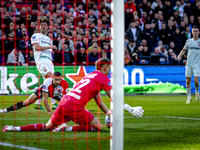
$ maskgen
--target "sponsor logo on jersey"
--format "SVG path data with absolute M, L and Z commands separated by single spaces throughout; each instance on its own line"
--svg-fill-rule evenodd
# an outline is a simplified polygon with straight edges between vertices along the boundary
M 33 36 L 32 39 L 36 39 L 36 36 Z
M 44 89 L 46 89 L 46 86 L 44 85 L 41 87 Z
M 51 45 L 49 42 L 41 40 L 41 43 L 45 43 L 49 45 Z
M 200 46 L 200 43 L 198 43 L 198 46 Z
M 190 47 L 190 49 L 200 50 L 200 47 Z

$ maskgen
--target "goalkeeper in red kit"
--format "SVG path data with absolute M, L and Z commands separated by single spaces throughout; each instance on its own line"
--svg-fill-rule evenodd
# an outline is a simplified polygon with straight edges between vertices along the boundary
M 102 90 L 104 90 L 110 98 L 110 92 L 111 88 L 110 84 L 110 80 L 108 77 L 110 69 L 110 61 L 105 58 L 100 58 L 95 62 L 96 70 L 93 72 L 88 74 L 80 81 L 76 84 L 72 90 L 63 96 L 58 107 L 53 114 L 50 119 L 46 124 L 35 124 L 23 126 L 15 126 L 17 127 L 9 126 L 5 126 L 3 129 L 4 132 L 11 131 L 44 131 L 51 130 L 55 127 L 54 131 L 91 131 L 102 130 L 102 125 L 97 118 L 92 115 L 89 111 L 84 108 L 87 103 L 93 98 L 96 102 L 98 106 L 105 114 L 110 115 L 111 111 L 107 107 L 101 100 L 99 92 Z M 137 118 L 142 117 L 144 111 L 143 111 L 142 107 L 132 107 L 124 103 L 124 109 L 128 111 L 132 114 Z M 61 124 L 69 122 L 70 120 L 78 124 L 78 126 L 67 126 L 66 124 L 62 125 Z M 60 128 L 56 126 L 61 125 Z

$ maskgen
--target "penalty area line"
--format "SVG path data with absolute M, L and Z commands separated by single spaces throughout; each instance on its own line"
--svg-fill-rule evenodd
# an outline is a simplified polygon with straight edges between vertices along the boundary
M 45 150 L 43 149 L 42 149 L 34 147 L 30 147 L 21 145 L 17 145 L 4 142 L 0 142 L 0 145 L 5 146 L 18 148 L 22 149 L 31 150 Z

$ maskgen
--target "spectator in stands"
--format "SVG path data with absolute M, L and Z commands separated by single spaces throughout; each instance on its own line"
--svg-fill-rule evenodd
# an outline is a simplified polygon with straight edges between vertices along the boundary
M 26 28 L 22 29 L 22 35 L 23 39 L 19 42 L 19 48 L 26 59 L 26 55 L 27 55 L 29 50 L 32 50 L 32 45 L 30 39 L 28 37 L 27 33 L 27 29 Z
M 127 0 L 127 3 L 125 3 L 125 8 L 124 9 L 125 11 L 128 7 L 130 11 L 130 13 L 134 13 L 132 12 L 136 11 L 136 7 L 134 3 L 131 2 L 131 0 Z
M 91 46 L 86 50 L 86 54 L 89 54 L 93 49 L 93 47 L 97 47 L 98 48 L 98 52 L 102 53 L 101 52 L 101 48 L 102 47 L 98 46 L 98 40 L 96 38 L 92 40 L 92 46 Z
M 158 13 L 160 11 L 164 12 L 164 8 L 162 4 L 162 1 L 160 0 L 158 1 L 158 5 L 159 6 L 155 7 L 155 13 Z
M 66 41 L 65 42 L 64 44 L 63 42 L 63 47 L 62 51 L 64 51 L 64 56 L 64 61 L 61 61 L 67 63 L 72 63 L 73 62 L 72 59 L 72 54 L 68 44 L 70 43 Z M 63 57 L 59 57 L 59 58 L 63 58 Z M 63 53 L 62 52 L 62 54 L 63 54 Z M 61 56 L 62 56 L 62 55 L 61 54 Z
M 174 52 L 177 54 L 179 54 L 182 49 L 184 44 L 186 40 L 186 37 L 184 36 L 182 36 L 181 32 L 180 34 L 180 29 L 178 28 L 176 28 L 175 33 L 173 37 L 173 42 L 176 43 L 175 48 L 176 51 Z
M 99 5 L 95 4 L 93 6 L 93 13 L 98 20 L 99 18 L 99 13 L 98 6 Z
M 162 23 L 162 27 L 161 30 L 158 31 L 159 40 L 163 41 L 163 43 L 167 45 L 168 43 L 168 38 L 167 40 L 168 34 L 166 27 L 166 24 L 164 23 Z
M 11 15 L 20 15 L 20 13 L 17 8 L 15 2 L 16 1 L 12 1 L 10 7 L 9 6 L 9 11 Z
M 23 55 L 19 49 L 17 48 L 18 49 L 13 49 L 12 51 L 8 56 L 7 63 L 10 64 L 8 63 L 14 64 L 18 64 L 20 67 L 24 62 L 25 64 L 25 60 Z
M 180 11 L 176 10 L 174 12 L 174 19 L 178 24 L 180 26 L 181 19 L 182 21 L 183 19 L 180 15 L 179 17 L 179 12 Z
M 142 12 L 142 16 L 139 20 L 139 21 L 142 27 L 143 26 L 144 26 L 147 21 L 147 12 Z M 143 30 L 143 28 L 140 29 Z
M 194 14 L 194 9 L 195 8 L 191 7 L 191 2 L 189 0 L 186 2 L 186 6 L 184 6 L 184 11 L 188 17 L 189 17 Z
M 185 31 L 186 38 L 187 40 L 191 38 L 192 36 L 191 32 L 190 31 L 190 26 L 188 26 L 190 25 L 186 26 L 186 33 Z
M 126 36 L 130 42 L 131 40 L 135 41 L 136 44 L 139 45 L 141 40 L 141 37 L 139 29 L 138 30 L 135 26 L 135 22 L 133 20 L 130 24 L 130 25 L 127 31 L 126 32 Z
M 3 54 L 2 55 L 2 50 L 0 50 L 0 64 L 4 64 L 5 62 L 5 58 Z
M 91 8 L 89 10 L 88 18 L 91 18 L 93 23 L 96 25 L 97 25 L 97 21 L 98 17 L 97 19 L 95 15 L 94 14 L 94 10 L 95 9 Z
M 101 58 L 101 54 L 102 53 L 98 52 L 98 47 L 94 46 L 91 52 L 89 52 L 88 59 L 89 57 L 89 62 L 92 63 L 93 63 L 100 58 Z
M 147 22 L 145 25 L 145 29 L 143 31 L 143 38 L 146 39 L 150 50 L 152 50 L 152 48 L 156 45 L 157 41 L 157 34 L 156 30 L 151 30 L 150 25 L 151 24 Z
M 133 15 L 134 14 L 130 13 L 130 8 L 126 8 L 125 13 L 125 30 L 126 32 L 128 28 L 130 23 L 134 18 L 133 19 Z
M 181 25 L 180 25 L 179 29 L 182 35 L 185 33 L 186 29 L 186 25 L 184 21 L 181 21 Z
M 126 65 L 132 65 L 133 63 L 133 61 L 131 57 L 128 52 L 127 48 L 125 46 L 124 49 L 124 65 L 128 66 Z
M 159 48 L 155 48 L 154 52 L 152 53 L 151 54 L 151 64 L 160 64 L 160 58 L 164 55 L 161 55 L 160 51 L 159 53 Z
M 168 53 L 165 46 L 161 46 L 163 47 L 159 48 L 159 53 L 160 51 L 161 55 L 166 56 L 164 57 L 166 58 L 162 57 L 160 59 L 161 64 L 167 64 L 165 62 L 169 60 L 168 58 L 168 56 L 169 58 Z
M 31 50 L 29 52 L 28 59 L 29 65 L 34 65 L 35 66 L 34 52 L 35 51 Z
M 169 0 L 164 1 L 166 2 L 166 4 L 164 8 L 165 16 L 165 20 L 169 20 L 170 17 L 173 16 L 174 12 L 174 10 L 171 4 L 171 1 Z
M 84 12 L 83 8 L 81 4 L 78 4 L 74 12 L 73 11 L 74 23 L 76 24 L 82 19 L 85 13 L 85 10 Z
M 127 50 L 130 56 L 132 56 L 132 54 L 136 52 L 136 46 L 134 41 L 132 40 L 130 40 L 128 45 L 127 46 Z
M 9 53 L 17 46 L 15 41 L 14 40 L 14 32 L 13 34 L 12 32 L 8 34 L 8 40 L 5 41 L 5 46 L 4 44 L 5 48 L 4 46 L 5 50 L 5 58 L 7 58 L 8 54 Z
M 143 46 L 147 45 L 147 40 L 146 39 L 142 39 L 141 44 Z
M 141 48 L 138 48 L 140 52 L 139 53 L 139 57 L 141 60 L 140 59 L 140 64 L 149 64 L 150 58 L 150 52 L 151 54 L 150 50 L 149 50 L 147 45 L 145 45 L 141 47 L 140 45 Z
M 171 49 L 175 52 L 175 43 L 173 41 L 169 43 L 169 47 L 168 50 Z
M 168 25 L 167 23 L 168 26 L 166 28 L 168 34 L 167 35 L 166 39 L 167 43 L 168 43 L 172 41 L 172 39 L 175 29 L 173 26 L 173 22 L 170 20 L 168 20 Z
M 171 56 L 172 60 L 172 62 L 171 60 L 172 65 L 179 65 L 180 63 L 181 62 L 177 60 L 177 55 L 174 53 L 173 52 Z
M 181 3 L 180 0 L 177 0 L 176 2 L 176 6 L 174 8 L 175 11 L 178 11 L 180 17 L 184 17 L 183 16 L 184 9 L 182 5 L 181 7 Z
M 111 51 L 110 50 L 109 43 L 105 42 L 103 44 L 102 54 L 103 52 L 106 53 L 107 58 L 110 60 L 111 60 Z M 102 56 L 103 58 L 103 53 Z
M 84 46 L 82 46 L 80 50 L 80 52 L 79 50 L 77 54 L 76 55 L 77 59 L 77 63 L 84 64 L 88 63 L 87 62 L 86 57 L 87 59 L 87 56 L 86 51 Z
M 70 51 L 71 51 L 73 57 L 74 55 L 74 42 L 73 41 L 69 39 L 71 35 L 71 32 L 66 32 L 63 39 L 61 40 L 60 41 L 58 45 L 58 51 L 59 53 L 62 49 L 63 51 L 64 45 L 64 43 L 66 42 L 69 44 L 67 44 Z M 60 54 L 61 56 L 61 53 Z M 59 60 L 59 57 L 58 58 Z
M 192 14 L 189 18 L 189 24 L 193 27 L 195 25 L 197 25 L 197 21 L 196 23 L 194 16 Z
M 7 27 L 11 22 L 10 15 L 8 11 L 6 12 L 5 13 L 4 18 L 4 22 L 3 22 Z

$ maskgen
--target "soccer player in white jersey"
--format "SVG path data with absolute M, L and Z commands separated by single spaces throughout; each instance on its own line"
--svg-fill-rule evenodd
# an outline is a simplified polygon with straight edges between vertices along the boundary
M 182 57 L 186 51 L 187 49 L 188 51 L 187 56 L 186 73 L 186 83 L 187 95 L 187 99 L 186 104 L 188 104 L 192 101 L 191 92 L 191 78 L 194 73 L 194 79 L 196 92 L 196 100 L 199 101 L 199 85 L 200 67 L 200 43 L 199 34 L 199 30 L 197 26 L 195 26 L 192 28 L 192 32 L 193 38 L 187 40 L 183 49 L 180 53 L 177 58 L 179 60 L 181 60 Z
M 53 45 L 52 44 L 52 40 L 47 36 L 49 27 L 49 21 L 46 17 L 42 17 L 40 20 L 40 25 L 39 27 L 40 33 L 36 33 L 32 35 L 31 39 L 31 43 L 33 46 L 34 53 L 34 57 L 38 71 L 42 74 L 43 78 L 47 78 L 52 77 L 52 76 L 54 72 L 54 66 L 52 62 L 52 49 L 57 49 L 57 47 Z M 42 99 L 38 99 L 34 107 L 36 109 L 46 110 L 40 105 Z M 55 99 L 51 98 L 52 105 L 52 109 L 56 109 L 58 106 L 55 101 Z

